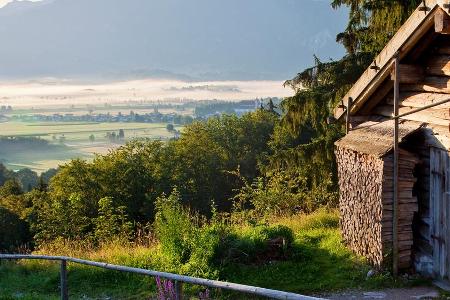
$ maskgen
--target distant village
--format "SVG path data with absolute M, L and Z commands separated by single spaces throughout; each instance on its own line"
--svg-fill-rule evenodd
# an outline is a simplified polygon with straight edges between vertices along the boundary
M 91 108 L 86 114 L 62 113 L 47 114 L 41 113 L 37 113 L 15 114 L 14 109 L 10 106 L 2 106 L 0 109 L 0 119 L 7 119 L 11 121 L 32 122 L 73 122 L 124 123 L 170 123 L 180 125 L 190 124 L 195 120 L 203 120 L 208 118 L 225 114 L 235 114 L 239 116 L 249 112 L 262 108 L 267 99 L 257 99 L 255 100 L 245 100 L 237 102 L 222 102 L 218 101 L 198 102 L 193 107 L 192 102 L 174 106 L 173 112 L 167 113 L 160 113 L 159 108 L 168 108 L 164 105 L 156 106 L 147 108 L 152 112 L 144 113 L 137 113 L 132 110 L 126 113 L 119 112 L 114 114 L 102 112 L 97 113 Z M 281 100 L 277 98 L 270 98 L 273 102 L 277 103 Z M 191 113 L 180 113 L 190 108 Z M 137 108 L 142 110 L 142 106 Z

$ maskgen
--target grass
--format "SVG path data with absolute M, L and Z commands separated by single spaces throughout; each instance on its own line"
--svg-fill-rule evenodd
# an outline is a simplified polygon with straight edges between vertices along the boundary
M 277 219 L 269 222 L 276 225 L 282 224 L 294 230 L 295 236 L 289 260 L 250 264 L 227 264 L 221 271 L 221 280 L 299 293 L 316 295 L 346 289 L 374 289 L 412 285 L 416 283 L 402 280 L 393 280 L 389 275 L 381 274 L 366 280 L 366 275 L 370 268 L 363 259 L 353 254 L 343 245 L 338 227 L 338 212 L 321 210 L 311 215 L 302 215 Z M 152 279 L 135 275 L 131 275 L 71 264 L 69 268 L 69 279 L 70 295 L 72 299 L 80 299 L 86 297 L 97 299 L 108 297 L 112 299 L 148 299 L 154 290 L 154 283 Z M 0 299 L 56 299 L 58 295 L 58 266 L 53 263 L 34 261 L 23 261 L 15 264 L 11 263 L 3 264 L 0 268 L 0 295 Z M 56 248 L 49 247 L 38 252 L 40 253 L 75 256 L 98 261 L 149 269 L 166 270 L 157 244 L 148 247 L 136 246 L 125 246 L 113 243 L 94 250 L 82 245 L 72 244 L 60 245 Z M 238 231 L 242 237 L 251 235 L 252 227 L 243 225 Z

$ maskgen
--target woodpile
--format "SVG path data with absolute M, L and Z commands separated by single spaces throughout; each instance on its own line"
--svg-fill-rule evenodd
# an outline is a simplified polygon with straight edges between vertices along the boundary
M 345 243 L 356 253 L 365 257 L 375 266 L 380 267 L 383 261 L 383 253 L 381 236 L 382 234 L 382 220 L 383 216 L 382 199 L 383 161 L 374 156 L 338 147 L 336 150 L 336 155 L 338 166 L 340 193 L 340 212 L 341 218 L 340 222 L 343 236 Z
M 367 258 L 371 264 L 379 268 L 384 264 L 383 258 L 392 251 L 393 229 L 393 157 L 391 153 L 382 157 L 358 152 L 338 146 L 335 150 L 338 166 L 340 193 L 340 209 L 341 219 L 340 223 L 344 241 L 354 252 Z M 405 151 L 401 151 L 399 165 L 399 199 L 398 220 L 399 268 L 409 268 L 412 262 L 413 230 L 412 226 L 414 214 L 418 211 L 418 205 L 417 198 L 413 196 L 413 188 L 416 181 L 413 172 L 418 160 L 415 156 Z
M 414 214 L 418 212 L 418 204 L 417 197 L 413 196 L 413 190 L 416 179 L 414 176 L 414 169 L 419 161 L 416 156 L 405 151 L 400 151 L 399 158 L 399 170 L 398 187 L 399 191 L 398 204 L 398 224 L 399 268 L 403 269 L 411 267 L 412 263 L 412 257 L 413 243 L 414 239 L 412 226 L 413 222 Z M 393 154 L 383 157 L 384 166 L 383 171 L 383 215 L 382 220 L 383 224 L 382 231 L 383 253 L 388 253 L 392 250 L 393 232 L 393 200 L 394 196 L 393 191 Z

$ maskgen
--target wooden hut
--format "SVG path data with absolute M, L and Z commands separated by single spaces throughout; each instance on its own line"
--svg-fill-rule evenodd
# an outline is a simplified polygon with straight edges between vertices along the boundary
M 341 226 L 344 239 L 350 248 L 369 259 L 376 266 L 382 266 L 394 256 L 399 269 L 411 269 L 436 278 L 450 278 L 450 101 L 450 69 L 450 1 L 428 0 L 421 4 L 395 35 L 344 98 L 342 105 L 334 111 L 337 119 L 345 119 L 349 128 L 347 135 L 337 142 L 335 152 L 337 157 L 340 193 Z M 398 130 L 394 130 L 396 122 L 392 118 L 395 114 L 394 103 L 398 108 Z M 394 161 L 399 170 L 394 177 Z M 394 138 L 395 132 L 398 137 L 398 144 Z

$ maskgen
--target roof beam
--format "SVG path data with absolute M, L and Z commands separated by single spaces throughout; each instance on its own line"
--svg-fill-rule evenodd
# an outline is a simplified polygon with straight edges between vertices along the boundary
M 434 25 L 434 16 L 438 8 L 449 1 L 435 0 L 426 1 L 426 11 L 421 4 L 410 17 L 376 58 L 374 64 L 379 67 L 379 71 L 369 67 L 350 90 L 344 98 L 344 102 L 351 97 L 354 102 L 349 114 L 353 114 L 359 110 L 373 93 L 390 74 L 392 68 L 393 58 L 397 53 L 400 59 L 404 58 L 406 55 L 416 44 Z M 338 120 L 346 113 L 341 110 L 335 110 L 335 116 Z

